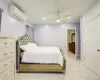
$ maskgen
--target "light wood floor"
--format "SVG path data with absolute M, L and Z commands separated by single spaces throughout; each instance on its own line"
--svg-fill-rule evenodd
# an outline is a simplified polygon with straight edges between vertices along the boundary
M 68 52 L 68 56 L 69 56 L 73 58 L 75 58 L 75 54 L 71 52 Z
M 77 61 L 71 57 L 66 57 L 67 63 L 67 69 L 65 74 L 60 74 L 46 73 L 29 73 L 19 74 L 21 73 L 17 74 L 16 79 L 17 80 L 100 80 L 100 77 L 99 77 L 92 72 L 87 68 L 79 61 Z

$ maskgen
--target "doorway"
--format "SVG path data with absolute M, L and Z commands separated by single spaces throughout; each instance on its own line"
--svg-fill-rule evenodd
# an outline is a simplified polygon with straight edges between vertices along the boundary
M 75 58 L 76 52 L 76 45 L 75 47 L 76 43 L 76 29 L 68 29 L 67 32 L 67 39 L 68 51 L 68 56 L 72 56 L 71 57 Z

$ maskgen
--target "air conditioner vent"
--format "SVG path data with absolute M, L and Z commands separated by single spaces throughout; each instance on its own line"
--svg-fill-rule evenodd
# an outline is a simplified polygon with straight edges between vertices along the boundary
M 15 6 L 14 5 L 10 5 L 10 15 L 14 18 L 22 22 L 26 20 L 26 18 L 24 14 Z

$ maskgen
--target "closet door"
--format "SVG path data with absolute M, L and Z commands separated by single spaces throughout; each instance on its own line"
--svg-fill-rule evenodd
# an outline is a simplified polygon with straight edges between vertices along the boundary
M 99 76 L 100 74 L 100 18 L 99 18 L 95 20 L 94 23 L 93 27 L 95 28 L 93 28 L 94 34 L 93 33 L 94 38 L 94 47 L 93 60 L 94 70 Z
M 86 38 L 85 36 L 85 40 L 86 39 L 84 46 L 85 45 L 84 47 L 85 51 L 85 63 L 87 66 L 88 67 L 92 70 L 97 74 L 100 75 L 100 18 L 97 19 L 92 22 L 87 24 L 87 28 L 88 27 L 85 33 Z
M 92 66 L 93 68 L 93 63 L 92 58 L 93 60 L 93 55 L 94 51 L 93 53 L 94 49 L 93 44 L 94 46 L 93 42 L 94 42 L 93 38 L 94 40 L 93 35 L 93 30 L 92 32 L 93 24 L 93 23 L 89 23 L 85 25 L 84 32 L 84 36 L 83 40 L 84 44 L 83 48 L 84 54 L 84 61 L 87 67 L 88 67 L 93 70 Z

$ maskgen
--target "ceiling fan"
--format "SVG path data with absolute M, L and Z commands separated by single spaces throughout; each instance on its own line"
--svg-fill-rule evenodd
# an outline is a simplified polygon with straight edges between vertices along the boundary
M 67 22 L 63 19 L 61 19 L 60 15 L 60 11 L 57 11 L 57 18 L 53 19 L 47 19 L 45 20 L 51 21 L 55 21 L 59 23 L 60 22 L 66 23 Z M 70 19 L 70 16 L 68 16 L 68 19 Z M 44 17 L 43 19 L 45 19 Z
M 60 11 L 57 11 L 57 17 L 56 21 L 59 22 L 61 21 L 60 15 Z

